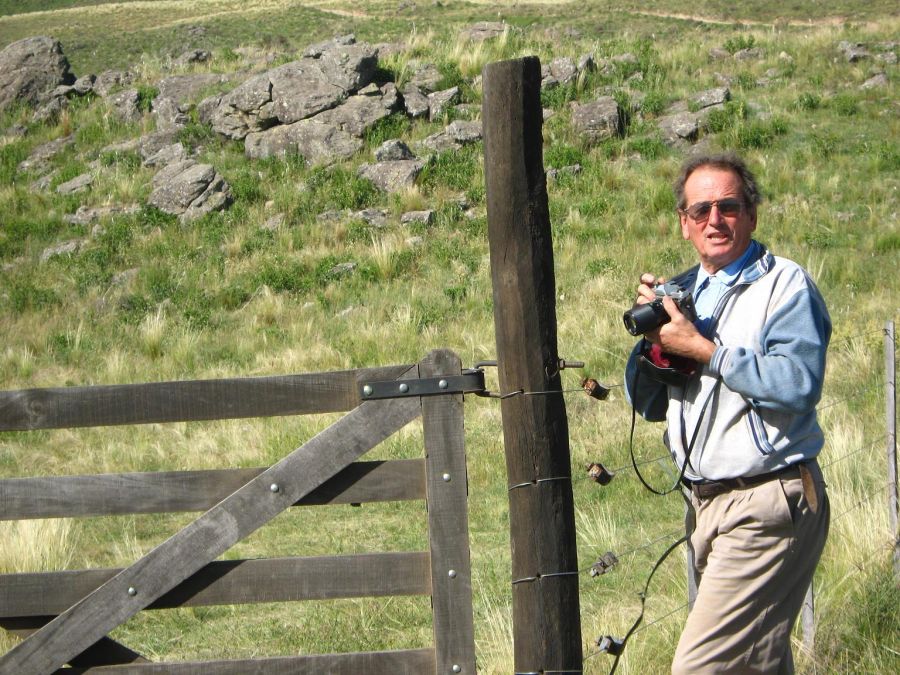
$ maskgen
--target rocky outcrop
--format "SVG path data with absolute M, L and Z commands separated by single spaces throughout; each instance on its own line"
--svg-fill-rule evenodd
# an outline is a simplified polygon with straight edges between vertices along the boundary
M 260 75 L 251 78 L 223 97 L 211 121 L 215 131 L 229 138 L 241 140 L 253 133 L 260 132 L 278 125 L 288 125 L 313 116 L 334 107 L 370 82 L 377 64 L 376 51 L 367 44 L 338 45 L 321 52 L 317 58 L 307 57 L 278 67 Z
M 415 157 L 413 153 L 406 143 L 397 139 L 392 139 L 385 142 L 375 150 L 374 154 L 377 161 L 381 162 L 386 161 L 392 161 L 414 159 Z
M 231 204 L 232 198 L 230 187 L 224 179 L 211 165 L 198 163 L 193 160 L 186 160 L 169 165 L 161 170 L 153 179 L 154 188 L 147 202 L 167 213 L 178 215 L 182 222 L 188 222 L 210 212 L 222 210 Z
M 421 142 L 423 146 L 435 152 L 441 152 L 458 149 L 466 145 L 482 140 L 482 126 L 480 122 L 475 122 L 456 120 L 450 124 L 443 130 L 428 137 Z
M 139 93 L 137 89 L 131 88 L 112 95 L 107 99 L 112 110 L 125 122 L 136 122 L 141 118 L 142 114 L 139 105 Z
M 211 73 L 197 73 L 199 74 L 179 75 L 166 77 L 160 80 L 156 86 L 159 92 L 158 98 L 168 98 L 173 100 L 181 106 L 195 102 L 202 94 L 206 90 L 229 81 L 229 76 Z
M 14 103 L 24 102 L 33 105 L 39 102 L 41 95 L 52 90 L 59 85 L 71 85 L 76 79 L 69 71 L 70 66 L 62 51 L 59 41 L 48 37 L 33 37 L 17 41 L 5 47 L 0 53 L 0 110 L 4 110 Z
M 398 101 L 396 90 L 391 87 L 386 95 L 377 87 L 370 85 L 371 89 L 364 94 L 355 95 L 348 98 L 339 106 L 323 112 L 311 118 L 318 122 L 336 127 L 354 136 L 362 137 L 367 130 L 380 120 L 390 115 L 396 107 Z

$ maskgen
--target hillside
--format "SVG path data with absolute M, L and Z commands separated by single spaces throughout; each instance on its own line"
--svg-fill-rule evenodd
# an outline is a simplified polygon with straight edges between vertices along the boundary
M 798 660 L 799 671 L 888 673 L 900 671 L 900 599 L 890 577 L 889 529 L 885 501 L 882 327 L 899 316 L 900 107 L 897 96 L 900 21 L 894 1 L 749 3 L 702 2 L 362 2 L 73 0 L 0 2 L 0 48 L 37 35 L 57 40 L 68 63 L 54 95 L 0 97 L 0 389 L 286 374 L 419 361 L 432 348 L 451 347 L 467 366 L 495 356 L 480 126 L 481 68 L 491 61 L 537 54 L 544 66 L 544 153 L 553 229 L 561 355 L 586 362 L 585 374 L 615 386 L 632 342 L 620 323 L 641 271 L 670 275 L 692 264 L 693 250 L 680 236 L 670 185 L 684 157 L 699 150 L 738 149 L 757 172 L 765 192 L 757 235 L 774 252 L 804 264 L 824 293 L 835 327 L 821 417 L 829 439 L 824 458 L 836 517 L 817 580 L 817 651 Z M 624 632 L 638 611 L 637 593 L 653 562 L 682 527 L 682 503 L 645 492 L 628 472 L 601 489 L 581 470 L 589 461 L 627 467 L 630 410 L 616 388 L 608 402 L 567 397 L 582 568 L 610 549 L 626 562 L 613 574 L 581 580 L 585 654 L 596 636 Z M 431 640 L 428 605 L 420 599 L 373 599 L 237 610 L 222 608 L 148 612 L 121 628 L 117 637 L 155 658 L 186 659 L 213 652 L 224 657 L 269 654 L 422 646 Z M 335 418 L 327 417 L 0 434 L 0 471 L 4 477 L 269 465 Z M 506 491 L 499 409 L 495 402 L 469 397 L 465 403 L 478 665 L 483 672 L 509 672 L 512 664 Z M 0 572 L 125 565 L 169 535 L 190 516 L 3 523 Z M 410 549 L 420 545 L 424 533 L 409 525 L 410 505 L 291 512 L 240 545 L 234 554 L 246 556 Z M 685 614 L 683 560 L 673 555 L 655 581 L 647 612 L 653 627 L 634 637 L 619 672 L 664 672 Z M 634 436 L 640 460 L 663 455 L 660 426 L 643 423 Z M 421 457 L 417 435 L 403 434 L 374 452 L 378 457 Z M 587 673 L 608 672 L 607 655 L 588 659 Z M 650 461 L 648 471 L 659 483 L 669 480 L 665 465 Z M 578 374 L 566 373 L 563 386 L 577 387 Z

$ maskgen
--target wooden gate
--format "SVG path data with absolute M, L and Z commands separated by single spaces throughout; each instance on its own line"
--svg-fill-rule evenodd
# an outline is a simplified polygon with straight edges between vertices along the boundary
M 45 675 L 70 664 L 64 672 L 209 674 L 284 673 L 406 673 L 475 673 L 475 663 L 467 511 L 467 489 L 461 393 L 361 401 L 361 383 L 396 379 L 413 384 L 411 392 L 422 391 L 422 379 L 460 376 L 460 360 L 451 351 L 437 350 L 415 365 L 288 376 L 0 392 L 0 431 L 222 419 L 348 411 L 347 415 L 269 468 L 0 479 L 0 520 L 191 511 L 206 512 L 128 568 L 0 575 L 0 625 L 26 638 L 0 658 L 1 673 Z M 194 606 L 386 595 L 431 595 L 435 646 L 423 649 L 176 663 L 151 663 L 140 654 L 108 637 L 108 633 L 141 610 Z M 428 502 L 429 551 L 225 561 L 214 559 L 291 506 L 424 499 Z M 425 459 L 367 462 L 355 460 L 421 414 L 423 419 Z

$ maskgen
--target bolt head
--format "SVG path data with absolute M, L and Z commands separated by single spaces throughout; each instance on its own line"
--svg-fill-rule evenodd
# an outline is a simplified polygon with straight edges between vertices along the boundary
M 447 389 L 449 385 L 447 380 L 443 379 L 440 379 L 438 383 L 438 387 L 441 389 Z
M 373 393 L 373 389 L 370 385 L 366 385 L 363 387 L 363 391 L 364 395 L 369 396 Z
M 457 574 L 456 570 L 451 569 L 448 573 L 449 578 L 454 579 L 452 578 L 456 578 Z
M 443 481 L 446 482 L 450 482 L 451 480 L 451 475 L 448 473 L 444 473 L 442 476 Z
M 128 595 L 131 596 L 136 596 L 137 592 L 136 588 L 130 586 L 127 590 Z
M 454 673 L 460 673 L 462 669 L 458 664 L 454 664 L 452 667 L 453 674 Z
M 409 385 L 405 383 L 403 383 L 399 385 L 399 390 L 401 393 L 405 393 L 409 391 Z
M 280 490 L 280 486 L 276 483 L 272 483 L 269 488 L 272 493 L 278 493 Z

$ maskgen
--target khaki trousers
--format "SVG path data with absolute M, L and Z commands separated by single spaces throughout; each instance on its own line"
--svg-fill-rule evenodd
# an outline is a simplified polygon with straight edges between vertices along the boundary
M 733 674 L 793 674 L 790 635 L 826 540 L 830 521 L 830 509 L 821 473 L 815 461 L 808 464 L 818 500 L 817 513 L 809 508 L 800 477 L 772 480 L 751 488 L 736 490 L 701 501 L 691 494 L 697 525 L 690 539 L 700 580 L 696 599 L 678 644 L 672 666 L 674 675 Z

